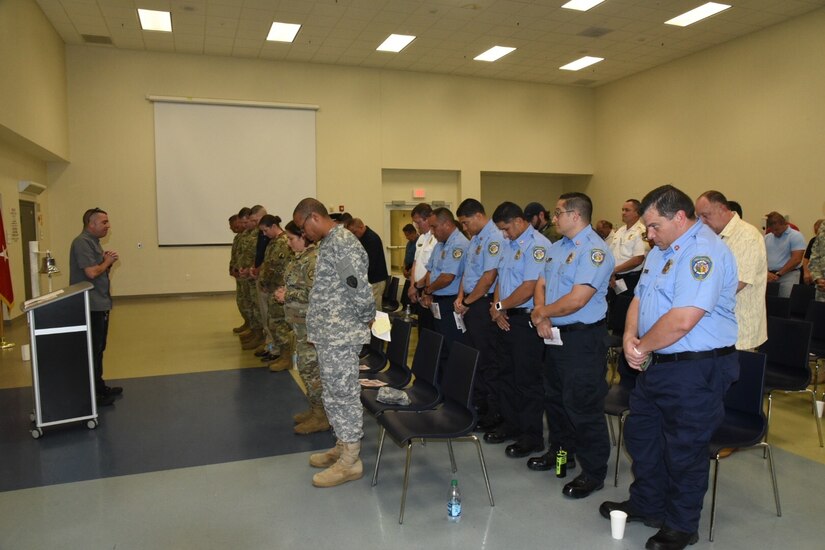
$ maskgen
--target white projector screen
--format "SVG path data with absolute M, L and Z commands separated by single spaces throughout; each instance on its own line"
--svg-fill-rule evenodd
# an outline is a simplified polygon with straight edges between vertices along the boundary
M 227 218 L 245 206 L 264 205 L 269 213 L 280 216 L 287 223 L 298 200 L 316 194 L 315 110 L 310 108 L 287 108 L 252 105 L 183 103 L 154 100 L 158 240 L 159 246 L 189 246 L 231 244 L 233 235 L 228 228 Z

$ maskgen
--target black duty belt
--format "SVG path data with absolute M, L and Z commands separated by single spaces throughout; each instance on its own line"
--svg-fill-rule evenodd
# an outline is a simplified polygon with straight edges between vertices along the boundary
M 590 329 L 598 327 L 604 325 L 606 321 L 603 319 L 593 323 L 588 324 L 579 322 L 566 325 L 555 325 L 561 333 L 574 331 L 578 331 Z
M 532 312 L 532 308 L 512 308 L 506 310 L 507 316 L 530 315 Z
M 727 347 L 719 348 L 712 350 L 697 352 L 682 352 L 670 354 L 653 354 L 653 363 L 664 363 L 680 361 L 697 360 L 720 357 L 731 354 L 736 350 L 734 346 L 729 346 Z
M 432 297 L 433 299 L 438 301 L 442 301 L 446 300 L 455 301 L 457 297 L 457 295 L 437 295 L 433 294 Z

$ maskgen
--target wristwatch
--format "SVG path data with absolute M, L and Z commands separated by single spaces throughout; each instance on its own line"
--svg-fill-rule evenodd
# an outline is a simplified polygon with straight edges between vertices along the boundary
M 502 305 L 500 301 L 496 302 L 495 302 L 494 306 L 496 311 L 501 311 L 502 309 Z

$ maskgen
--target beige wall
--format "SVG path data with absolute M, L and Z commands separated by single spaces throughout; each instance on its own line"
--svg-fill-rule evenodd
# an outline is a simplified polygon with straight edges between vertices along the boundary
M 746 220 L 758 226 L 764 214 L 774 209 L 787 214 L 810 238 L 814 221 L 825 213 L 825 77 L 823 66 L 825 47 L 825 9 L 813 13 L 597 89 L 596 96 L 596 172 L 589 188 L 595 201 L 596 217 L 615 218 L 623 200 L 634 195 L 641 199 L 645 192 L 661 184 L 672 183 L 694 197 L 714 187 L 743 205 Z
M 480 201 L 484 204 L 487 215 L 491 216 L 498 205 L 506 201 L 512 202 L 524 209 L 529 202 L 538 202 L 548 210 L 552 212 L 560 195 L 566 192 L 585 190 L 591 176 L 576 176 L 553 174 L 482 173 Z
M 72 164 L 54 164 L 49 172 L 55 247 L 59 261 L 66 261 L 69 243 L 79 230 L 77 219 L 85 208 L 95 205 L 108 210 L 114 228 L 104 246 L 118 251 L 122 257 L 113 275 L 113 294 L 122 295 L 230 290 L 235 287 L 226 274 L 228 247 L 158 249 L 156 230 L 152 104 L 144 98 L 148 94 L 319 104 L 317 121 L 318 197 L 327 205 L 343 204 L 381 234 L 385 225 L 384 201 L 409 199 L 407 187 L 398 187 L 399 198 L 383 188 L 382 169 L 430 171 L 447 170 L 460 174 L 453 207 L 462 196 L 478 196 L 482 170 L 592 173 L 592 91 L 521 83 L 304 64 L 114 50 L 110 48 L 69 46 L 66 51 Z M 277 197 L 260 197 L 269 211 L 288 218 L 293 205 L 277 205 Z M 227 205 L 227 216 L 242 205 Z

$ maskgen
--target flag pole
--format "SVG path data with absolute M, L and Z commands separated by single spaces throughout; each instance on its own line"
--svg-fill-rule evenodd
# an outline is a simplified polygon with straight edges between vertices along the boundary
M 5 338 L 5 312 L 7 309 L 5 303 L 2 303 L 2 319 L 0 319 L 0 350 L 5 350 L 13 348 L 16 344 L 12 342 L 7 342 Z

